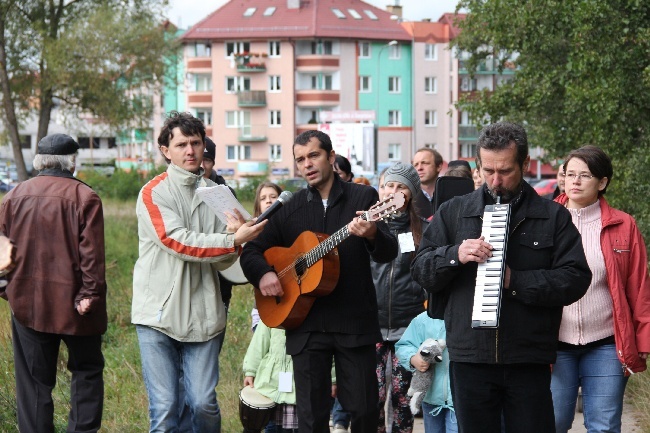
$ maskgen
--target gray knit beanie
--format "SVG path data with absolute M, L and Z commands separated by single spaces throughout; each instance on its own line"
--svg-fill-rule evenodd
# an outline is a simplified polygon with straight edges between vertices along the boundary
M 384 175 L 384 184 L 390 181 L 399 182 L 407 186 L 411 193 L 413 198 L 415 198 L 419 192 L 421 187 L 419 176 L 415 168 L 409 164 L 405 164 L 401 162 L 399 162 L 388 168 Z

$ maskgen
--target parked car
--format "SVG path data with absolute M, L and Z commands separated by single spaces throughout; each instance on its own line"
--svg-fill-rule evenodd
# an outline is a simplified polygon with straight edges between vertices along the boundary
M 15 185 L 10 179 L 6 178 L 0 178 L 0 193 L 5 193 L 11 190 Z
M 541 196 L 553 193 L 557 185 L 557 179 L 553 178 L 554 179 L 545 179 L 535 184 L 533 187 L 537 192 Z

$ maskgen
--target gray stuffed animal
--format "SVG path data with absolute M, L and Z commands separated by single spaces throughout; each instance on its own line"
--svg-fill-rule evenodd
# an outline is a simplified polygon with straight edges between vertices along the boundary
M 410 386 L 407 392 L 407 396 L 411 397 L 410 404 L 410 408 L 413 415 L 417 414 L 420 410 L 422 401 L 433 381 L 434 369 L 431 365 L 424 373 L 416 369 L 413 374 Z M 418 350 L 423 359 L 431 364 L 442 361 L 442 354 L 446 346 L 446 341 L 428 338 L 422 343 Z

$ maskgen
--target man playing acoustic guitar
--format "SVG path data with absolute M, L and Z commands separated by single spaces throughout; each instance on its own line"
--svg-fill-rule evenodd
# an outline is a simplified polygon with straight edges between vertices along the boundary
M 338 250 L 328 254 L 338 255 L 339 275 L 330 294 L 315 299 L 301 324 L 287 331 L 287 352 L 293 358 L 299 431 L 321 433 L 328 433 L 332 357 L 336 361 L 337 393 L 342 406 L 352 413 L 352 433 L 376 433 L 378 418 L 378 392 L 375 368 L 375 345 L 380 339 L 375 291 L 370 270 L 370 256 L 377 262 L 389 262 L 397 256 L 397 240 L 390 233 L 385 223 L 367 221 L 357 216 L 357 211 L 366 211 L 378 201 L 378 194 L 373 188 L 363 185 L 343 182 L 333 169 L 335 153 L 329 136 L 323 132 L 310 130 L 303 133 L 296 138 L 293 148 L 294 158 L 300 174 L 308 181 L 308 188 L 298 191 L 290 202 L 286 203 L 269 222 L 258 238 L 246 244 L 240 262 L 246 278 L 265 296 L 275 297 L 279 305 L 282 297 L 290 295 L 281 284 L 275 269 L 267 263 L 263 253 L 273 247 L 290 247 L 303 231 L 332 234 L 347 225 L 347 230 L 352 236 L 339 244 Z M 308 280 L 310 270 L 308 267 L 297 281 Z M 326 272 L 321 276 L 323 280 L 333 279 L 331 273 Z

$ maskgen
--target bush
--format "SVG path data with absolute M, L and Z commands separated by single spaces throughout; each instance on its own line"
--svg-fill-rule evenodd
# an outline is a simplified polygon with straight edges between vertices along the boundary
M 123 201 L 137 198 L 140 190 L 150 179 L 166 170 L 166 166 L 161 166 L 145 175 L 135 170 L 125 171 L 117 168 L 111 177 L 100 172 L 92 170 L 80 172 L 78 177 L 93 188 L 102 199 L 115 199 Z

